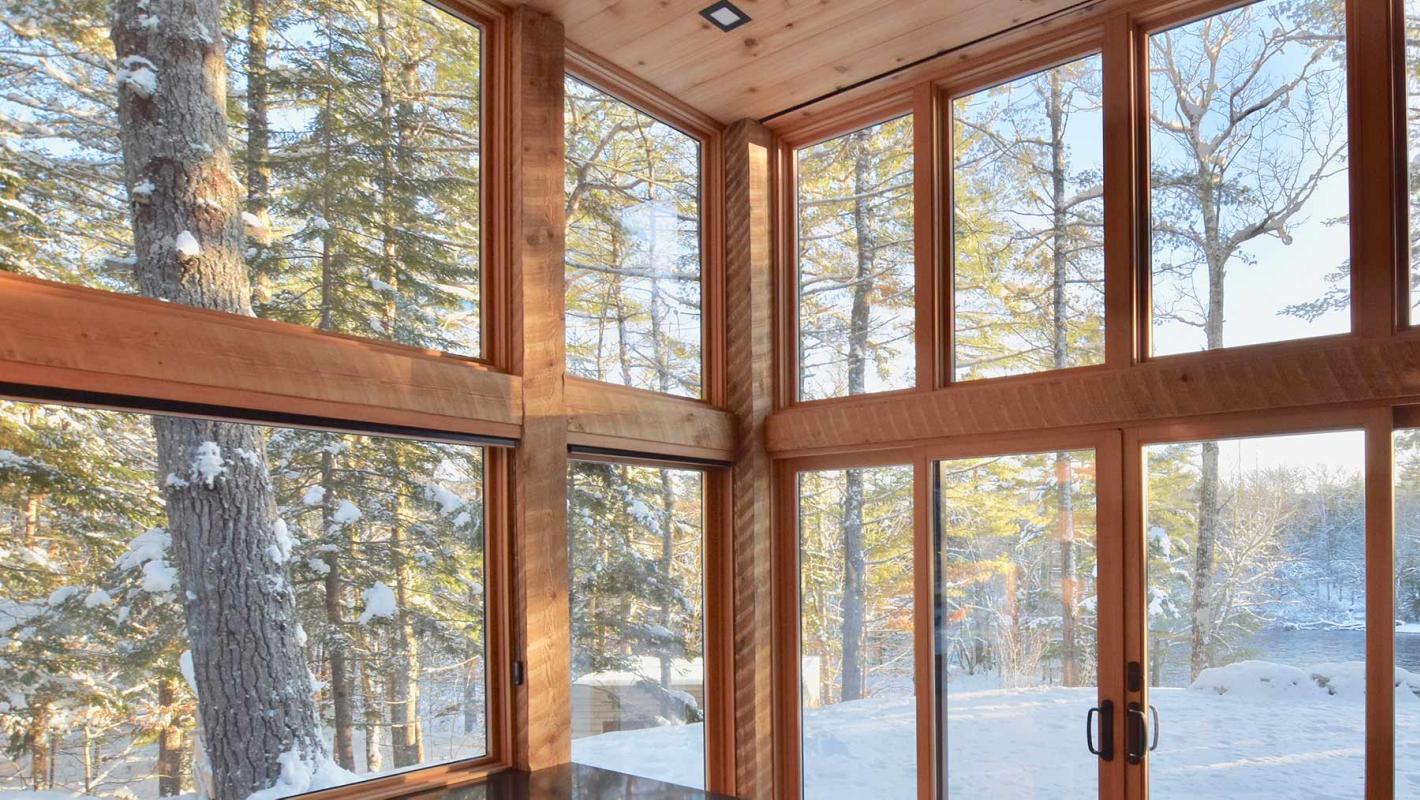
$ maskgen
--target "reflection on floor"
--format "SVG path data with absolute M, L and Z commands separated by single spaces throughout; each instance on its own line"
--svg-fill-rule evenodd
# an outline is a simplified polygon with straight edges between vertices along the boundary
M 533 772 L 507 771 L 490 777 L 486 782 L 408 796 L 407 800 L 734 800 L 725 795 L 716 794 L 584 765 L 570 764 Z

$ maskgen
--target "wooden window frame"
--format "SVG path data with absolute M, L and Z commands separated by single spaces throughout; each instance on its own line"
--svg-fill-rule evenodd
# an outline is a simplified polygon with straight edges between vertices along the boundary
M 765 439 L 774 477 L 775 705 L 776 796 L 799 797 L 797 473 L 806 469 L 913 462 L 918 533 L 930 529 L 931 464 L 947 455 L 1032 451 L 1064 441 L 1097 442 L 1099 547 L 1115 550 L 1113 585 L 1123 593 L 1112 606 L 1117 641 L 1101 643 L 1101 686 L 1115 685 L 1122 700 L 1125 653 L 1142 653 L 1142 444 L 1159 438 L 1181 440 L 1342 428 L 1366 431 L 1368 682 L 1380 688 L 1367 697 L 1367 797 L 1390 798 L 1393 792 L 1393 689 L 1387 681 L 1395 644 L 1390 640 L 1392 551 L 1391 431 L 1398 426 L 1419 426 L 1420 334 L 1409 318 L 1403 0 L 1347 0 L 1347 113 L 1351 272 L 1351 330 L 1344 334 L 1246 345 L 1202 352 L 1150 357 L 1147 33 L 1245 5 L 1235 0 L 1103 0 L 962 48 L 763 121 L 774 137 L 771 209 L 776 222 L 774 412 L 767 421 Z M 1097 51 L 1102 59 L 1104 135 L 1105 358 L 1104 364 L 960 382 L 951 381 L 951 231 L 941 210 L 950 207 L 950 99 Z M 915 116 L 919 379 L 916 389 L 809 401 L 798 401 L 794 149 L 901 113 L 910 106 Z M 1144 797 L 1142 773 L 1116 762 L 1100 784 L 1106 797 Z M 918 749 L 941 736 L 918 710 Z M 930 646 L 930 619 L 918 622 L 918 647 Z M 931 553 L 919 544 L 918 579 L 924 581 Z M 920 798 L 937 797 L 924 778 L 919 754 Z M 925 353 L 932 372 L 923 369 L 922 333 L 933 328 Z
M 684 134 L 698 143 L 700 152 L 701 349 L 701 396 L 680 399 L 699 401 L 716 408 L 725 406 L 724 328 L 724 192 L 723 145 L 724 125 L 647 84 L 603 58 L 570 42 L 566 50 L 566 68 L 569 76 Z M 620 384 L 608 383 L 609 386 L 644 391 Z
M 941 159 L 937 170 L 943 185 L 944 209 L 954 208 L 955 155 L 951 147 L 953 127 L 956 121 L 953 109 L 956 100 L 1096 55 L 1100 59 L 1102 80 L 1106 72 L 1104 31 L 1085 27 L 1068 35 L 1022 51 L 1013 58 L 987 62 L 961 71 L 950 78 L 932 85 L 932 89 L 941 95 L 946 135 L 938 151 Z M 955 378 L 955 244 L 952 214 L 939 212 L 934 216 L 940 228 L 942 262 L 934 271 L 941 286 L 941 330 L 939 337 L 942 360 L 934 388 L 966 383 L 1026 381 L 1037 376 L 1051 376 L 1082 371 L 1099 371 L 1114 365 L 1109 358 L 1119 355 L 1109 347 L 1111 325 L 1106 317 L 1103 334 L 1101 362 L 1093 364 L 963 380 Z M 1105 105 L 1103 96 L 1107 91 L 1101 86 L 1101 157 L 1107 171 Z M 1106 243 L 1104 250 L 1105 314 L 1107 318 L 1111 252 Z M 1111 204 L 1107 187 L 1102 198 L 1106 207 Z M 1102 238 L 1107 241 L 1108 222 L 1105 222 Z
M 703 476 L 702 514 L 702 592 L 704 684 L 704 785 L 709 792 L 733 793 L 735 785 L 735 744 L 733 556 L 730 503 L 731 497 L 731 466 L 728 462 L 682 459 L 620 451 L 601 451 L 585 448 L 573 448 L 569 454 L 569 464 L 576 461 L 698 472 Z
M 938 371 L 935 341 L 937 326 L 933 309 L 936 281 L 930 264 L 936 261 L 936 238 L 932 214 L 938 189 L 930 158 L 923 158 L 915 151 L 913 163 L 914 341 L 915 386 L 854 395 L 808 399 L 801 398 L 798 227 L 798 151 L 857 131 L 913 116 L 913 151 L 939 140 L 936 99 L 911 88 L 886 93 L 869 103 L 815 121 L 810 125 L 779 136 L 772 151 L 775 187 L 774 214 L 777 224 L 777 256 L 780 267 L 775 274 L 776 410 L 792 406 L 828 404 L 864 397 L 892 397 L 934 385 Z

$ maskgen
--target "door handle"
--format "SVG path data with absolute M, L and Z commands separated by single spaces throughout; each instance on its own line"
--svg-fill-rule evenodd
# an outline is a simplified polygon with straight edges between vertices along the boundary
M 1112 701 L 1106 699 L 1097 707 L 1093 707 L 1088 710 L 1086 723 L 1087 747 L 1090 753 L 1095 755 L 1107 762 L 1112 760 L 1114 756 L 1114 739 L 1113 730 L 1114 726 L 1113 707 Z M 1095 721 L 1095 714 L 1099 714 L 1099 734 L 1100 740 L 1097 747 L 1094 739 Z
M 1159 729 L 1159 716 L 1156 707 L 1149 705 L 1147 711 L 1137 703 L 1130 703 L 1127 710 L 1127 759 L 1130 764 L 1139 764 L 1147 753 L 1156 749 L 1158 745 Z

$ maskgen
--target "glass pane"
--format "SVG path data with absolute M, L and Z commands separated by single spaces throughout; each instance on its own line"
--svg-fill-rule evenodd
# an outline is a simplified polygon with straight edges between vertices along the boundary
M 1104 295 L 1103 252 L 1103 141 L 1100 57 L 1091 56 L 953 101 L 953 138 L 954 378 L 960 380 L 1042 371 L 1103 362 Z
M 913 122 L 909 115 L 799 150 L 797 154 L 799 398 L 809 400 L 907 388 L 915 386 L 913 200 Z
M 1412 429 L 1395 432 L 1394 436 L 1395 578 L 1396 585 L 1395 608 L 1397 631 L 1395 642 L 1396 681 L 1395 694 L 1395 776 L 1397 797 L 1414 795 L 1420 788 L 1420 700 L 1420 616 L 1420 431 Z
M 1159 355 L 1346 332 L 1350 325 L 1345 30 L 1343 6 L 1321 0 L 1266 0 L 1149 36 L 1153 354 Z
M 1152 446 L 1146 448 L 1149 696 L 1162 721 L 1161 743 L 1150 756 L 1151 798 L 1246 797 L 1354 798 L 1364 796 L 1365 702 L 1364 436 L 1359 430 Z
M 575 762 L 696 788 L 705 786 L 704 708 L 705 704 L 703 569 L 704 476 L 703 472 L 589 462 L 572 462 L 569 478 L 569 532 L 571 563 L 572 738 Z
M 1093 451 L 1060 452 L 948 461 L 939 464 L 939 674 L 944 676 L 942 708 L 948 794 L 953 797 L 1085 798 L 1097 796 L 1098 760 L 1075 742 L 1089 709 L 1097 705 L 1096 530 L 1095 460 Z
M 270 799 L 487 752 L 483 451 L 476 447 L 0 401 L 0 530 L 7 531 L 0 557 L 0 722 L 14 735 L 0 771 L 0 790 L 43 789 L 60 795 L 123 798 L 181 795 Z
M 916 716 L 914 696 L 913 555 L 913 474 L 910 465 L 802 473 L 799 477 L 800 594 L 801 604 L 802 775 L 804 800 L 909 800 L 916 797 Z
M 74 4 L 43 0 L 25 5 L 25 23 L 0 27 L 0 113 L 12 121 L 0 158 L 0 270 L 468 355 L 480 353 L 480 30 L 420 0 L 386 0 L 378 13 L 348 2 L 257 4 L 263 12 L 252 18 L 245 0 L 222 0 L 206 19 L 206 6 L 149 17 L 142 2 L 130 28 L 168 37 L 164 30 L 208 31 L 227 42 L 225 63 L 198 66 L 169 44 L 124 43 L 124 68 L 117 68 L 107 3 Z M 226 112 L 225 129 L 206 139 L 203 125 L 154 129 L 148 106 L 179 103 Z M 207 155 L 187 159 L 216 173 L 178 181 L 161 149 Z M 164 76 L 197 69 L 215 70 L 210 92 Z M 135 112 L 119 116 L 120 98 Z
M 701 397 L 702 260 L 700 234 L 701 163 L 699 141 L 612 97 L 568 76 L 565 98 L 567 225 L 566 258 L 567 371 L 577 376 L 682 396 Z

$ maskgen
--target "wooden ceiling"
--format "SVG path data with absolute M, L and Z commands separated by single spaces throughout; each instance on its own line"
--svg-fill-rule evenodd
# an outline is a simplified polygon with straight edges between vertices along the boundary
M 1079 5 L 1081 0 L 734 0 L 752 19 L 729 33 L 720 31 L 698 14 L 714 0 L 528 0 L 529 4 L 561 19 L 569 40 L 724 123 L 743 118 L 763 118 L 842 88 L 1006 29 Z

